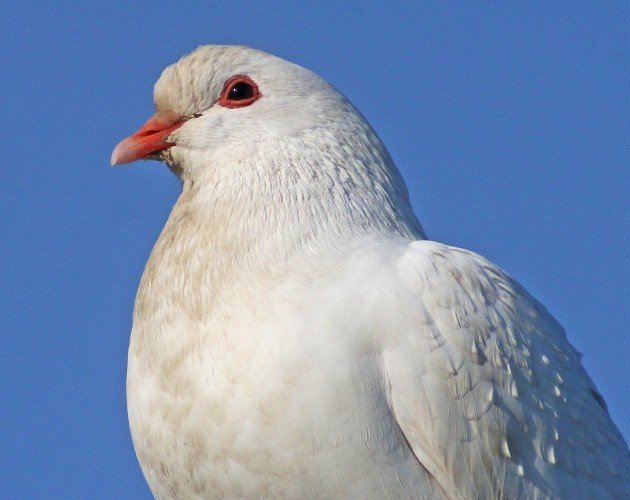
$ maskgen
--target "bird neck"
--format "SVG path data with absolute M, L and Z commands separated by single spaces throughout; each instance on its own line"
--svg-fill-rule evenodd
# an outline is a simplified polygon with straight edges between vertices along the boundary
M 173 213 L 173 222 L 178 221 L 180 212 L 194 214 L 196 222 L 211 234 L 214 241 L 236 253 L 263 248 L 282 259 L 305 244 L 312 245 L 374 232 L 395 233 L 417 239 L 425 238 L 422 227 L 413 213 L 404 181 L 382 143 L 364 120 L 354 119 L 352 127 L 345 124 L 331 124 L 332 132 L 326 135 L 320 130 L 304 130 L 300 134 L 277 137 L 261 137 L 254 143 L 228 143 L 209 152 L 191 151 L 187 159 L 188 168 L 177 171 L 184 187 Z
M 165 232 L 188 232 L 190 241 L 201 240 L 211 256 L 220 253 L 222 262 L 229 260 L 243 267 L 271 267 L 275 270 L 304 249 L 322 249 L 373 234 L 395 234 L 415 239 L 425 238 L 422 229 L 409 203 L 406 188 L 395 167 L 384 172 L 365 172 L 358 175 L 343 174 L 338 167 L 319 163 L 310 165 L 307 160 L 285 157 L 270 163 L 265 159 L 251 156 L 246 160 L 232 161 L 209 170 L 207 177 L 197 181 L 182 175 L 183 191 L 170 216 Z M 293 166 L 292 170 L 276 167 L 279 161 Z M 380 157 L 377 164 L 383 164 L 384 160 Z
M 205 171 L 203 177 L 192 178 L 180 173 L 183 189 L 155 246 L 147 264 L 139 292 L 136 310 L 138 315 L 157 307 L 145 301 L 157 300 L 155 295 L 144 291 L 163 287 L 161 300 L 192 311 L 205 310 L 212 299 L 208 294 L 221 294 L 253 281 L 271 283 L 304 262 L 348 248 L 360 240 L 382 234 L 397 235 L 413 239 L 423 239 L 422 228 L 412 212 L 402 180 L 388 158 L 362 159 L 361 165 L 382 165 L 382 171 L 365 168 L 354 168 L 352 174 L 339 170 L 338 163 L 322 161 L 312 164 L 302 157 L 292 158 L 275 155 L 272 162 L 268 162 L 269 154 L 262 151 L 259 156 L 252 154 L 245 158 L 223 158 Z M 278 162 L 286 162 L 294 168 L 278 168 Z

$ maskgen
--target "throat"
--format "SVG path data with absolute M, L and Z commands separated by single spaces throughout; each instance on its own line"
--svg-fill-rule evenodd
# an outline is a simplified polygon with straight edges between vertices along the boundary
M 136 306 L 136 316 L 161 306 L 186 310 L 194 317 L 198 311 L 208 312 L 208 305 L 217 302 L 217 298 L 244 284 L 255 282 L 271 286 L 297 266 L 316 261 L 318 255 L 329 255 L 341 251 L 359 240 L 379 234 L 393 234 L 413 239 L 423 238 L 422 231 L 406 200 L 379 195 L 379 190 L 336 190 L 317 183 L 301 183 L 298 178 L 288 185 L 273 185 L 239 181 L 229 182 L 225 178 L 197 184 L 182 176 L 183 190 L 151 254 L 142 279 Z

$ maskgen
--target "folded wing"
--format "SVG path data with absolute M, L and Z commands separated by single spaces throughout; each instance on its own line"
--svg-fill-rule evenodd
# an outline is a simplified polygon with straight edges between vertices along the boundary
M 391 405 L 401 430 L 416 457 L 452 498 L 534 498 L 538 497 L 621 498 L 630 495 L 630 458 L 627 446 L 608 414 L 604 401 L 581 365 L 580 356 L 567 340 L 562 328 L 551 315 L 516 282 L 488 261 L 470 252 L 428 241 L 414 242 L 397 262 L 397 272 L 409 293 L 401 304 L 396 323 L 403 329 L 402 341 L 385 347 L 384 363 L 390 388 Z

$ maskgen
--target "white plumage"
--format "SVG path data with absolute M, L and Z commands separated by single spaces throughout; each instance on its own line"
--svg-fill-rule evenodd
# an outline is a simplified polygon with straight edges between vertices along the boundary
M 130 425 L 138 458 L 153 494 L 158 498 L 261 497 L 314 498 L 621 498 L 630 496 L 630 458 L 628 449 L 559 323 L 522 287 L 493 264 L 471 252 L 427 240 L 409 204 L 404 184 L 388 153 L 365 120 L 344 97 L 313 73 L 270 55 L 244 47 L 205 46 L 166 69 L 155 87 L 156 118 L 115 150 L 113 164 L 148 156 L 163 158 L 182 181 L 183 190 L 148 261 L 137 296 L 130 349 L 127 386 Z M 228 89 L 235 75 L 254 88 Z

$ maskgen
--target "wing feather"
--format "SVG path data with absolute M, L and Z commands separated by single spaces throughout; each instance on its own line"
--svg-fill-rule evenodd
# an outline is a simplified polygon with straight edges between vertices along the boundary
M 491 263 L 474 253 L 428 241 L 414 242 L 397 262 L 397 273 L 409 295 L 399 310 L 398 324 L 407 325 L 401 341 L 384 349 L 384 363 L 390 387 L 393 412 L 406 439 L 418 459 L 452 498 L 538 498 L 555 497 L 624 498 L 630 495 L 630 456 L 625 442 L 611 420 L 592 382 L 581 365 L 579 353 L 568 343 L 564 330 L 552 316 L 515 281 Z

